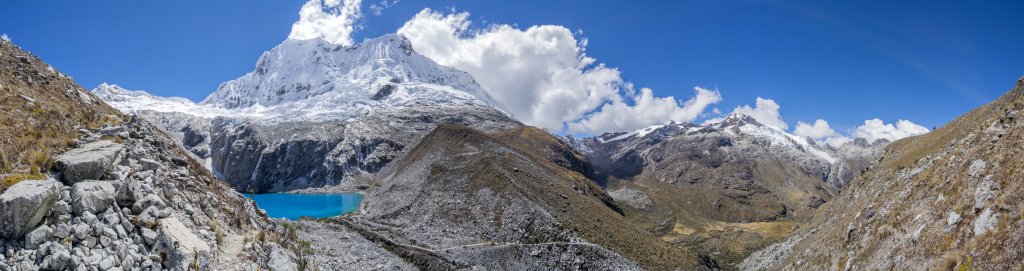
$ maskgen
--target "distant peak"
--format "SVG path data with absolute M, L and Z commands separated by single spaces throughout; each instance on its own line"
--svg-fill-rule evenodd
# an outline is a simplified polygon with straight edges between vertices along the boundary
M 746 124 L 758 126 L 764 126 L 751 116 L 745 114 L 739 113 L 732 113 L 728 115 L 718 123 L 718 127 L 727 127 L 738 126 Z
M 116 84 L 106 83 L 108 82 L 103 82 L 92 90 L 93 93 L 105 99 L 114 96 L 139 96 L 144 95 L 148 96 L 149 94 L 144 91 L 138 90 L 139 91 L 134 91 L 126 89 Z

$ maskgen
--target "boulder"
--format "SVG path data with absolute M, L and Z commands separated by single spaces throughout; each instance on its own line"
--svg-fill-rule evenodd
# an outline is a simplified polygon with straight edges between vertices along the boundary
M 269 270 L 274 271 L 295 271 L 299 270 L 298 266 L 291 259 L 285 251 L 279 245 L 271 243 L 271 252 L 267 264 Z
M 115 198 L 115 189 L 111 183 L 104 181 L 86 181 L 84 182 L 75 183 L 72 189 L 72 208 L 75 214 L 81 216 L 84 212 L 95 213 L 99 213 L 108 208 L 113 202 Z
M 47 180 L 30 180 L 22 181 L 7 189 L 0 197 L 0 222 L 0 237 L 8 239 L 17 239 L 23 237 L 28 230 L 32 229 L 46 217 L 54 204 L 60 197 L 61 185 L 55 180 L 49 179 Z
M 172 217 L 159 219 L 159 225 L 158 234 L 153 251 L 159 253 L 168 255 L 164 260 L 164 267 L 174 270 L 182 270 L 189 269 L 193 266 L 203 269 L 211 256 L 211 249 L 208 244 L 193 233 L 190 229 L 185 226 L 176 218 Z
M 50 226 L 45 225 L 41 225 L 35 229 L 25 235 L 25 246 L 30 249 L 35 249 L 45 242 L 52 236 L 53 232 Z
M 85 144 L 78 148 L 65 152 L 56 158 L 57 171 L 62 172 L 62 181 L 66 184 L 73 184 L 79 181 L 102 179 L 104 175 L 110 172 L 119 159 L 124 149 L 123 145 L 109 141 L 99 141 L 91 143 Z

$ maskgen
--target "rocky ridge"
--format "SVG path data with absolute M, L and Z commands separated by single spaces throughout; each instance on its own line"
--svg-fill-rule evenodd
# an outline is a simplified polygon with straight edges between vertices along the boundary
M 817 143 L 762 124 L 750 116 L 733 113 L 719 121 L 702 125 L 675 122 L 624 133 L 609 133 L 596 137 L 579 139 L 567 136 L 564 140 L 586 154 L 595 171 L 594 177 L 623 208 L 627 218 L 672 244 L 719 255 L 718 259 L 724 263 L 737 262 L 754 250 L 784 237 L 799 224 L 799 217 L 813 214 L 816 208 L 833 197 L 848 178 L 852 178 L 877 157 L 877 151 L 888 142 L 882 141 L 870 144 L 861 138 L 838 148 Z
M 1021 120 L 1021 111 L 1024 107 L 1024 77 L 1014 88 L 995 101 L 970 112 L 928 134 L 899 140 L 886 147 L 880 160 L 870 166 L 866 173 L 852 182 L 833 200 L 823 205 L 807 226 L 801 229 L 785 240 L 756 252 L 744 261 L 741 268 L 749 270 L 827 269 L 840 270 L 872 269 L 909 270 L 1011 270 L 1022 268 L 1020 250 L 1024 235 L 1019 204 L 1024 186 L 1020 186 L 1021 172 L 1020 146 L 1024 139 L 1024 124 Z
M 577 171 L 557 163 L 568 154 L 550 155 L 564 151 L 572 153 L 573 149 L 543 131 L 488 134 L 462 126 L 444 124 L 435 129 L 414 147 L 376 174 L 375 179 L 365 181 L 369 187 L 363 210 L 335 222 L 357 231 L 381 244 L 396 254 L 402 255 L 419 268 L 436 269 L 482 268 L 489 269 L 660 269 L 680 267 L 702 269 L 714 265 L 683 249 L 672 248 L 622 218 L 620 209 L 603 190 Z M 533 144 L 509 143 L 524 142 L 522 135 L 541 137 L 532 139 Z

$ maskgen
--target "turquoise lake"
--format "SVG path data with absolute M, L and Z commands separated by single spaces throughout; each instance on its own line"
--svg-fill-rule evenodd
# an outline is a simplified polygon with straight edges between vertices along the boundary
M 297 220 L 303 216 L 319 218 L 331 217 L 351 212 L 358 211 L 363 195 L 356 193 L 328 194 L 293 194 L 276 193 L 272 194 L 247 194 L 246 196 L 252 198 L 257 203 L 258 207 L 264 210 L 271 218 L 285 218 L 291 220 Z

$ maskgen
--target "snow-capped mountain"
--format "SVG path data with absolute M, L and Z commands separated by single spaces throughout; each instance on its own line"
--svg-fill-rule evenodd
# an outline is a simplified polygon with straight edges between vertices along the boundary
M 468 73 L 441 65 L 415 52 L 407 39 L 399 35 L 389 34 L 349 47 L 335 45 L 321 39 L 301 40 L 287 40 L 261 56 L 254 71 L 234 80 L 225 82 L 200 104 L 222 108 L 233 109 L 253 107 L 271 107 L 284 104 L 303 109 L 355 113 L 379 106 L 403 106 L 412 103 L 458 104 L 475 102 L 493 106 L 494 102 Z
M 91 91 L 112 106 L 124 112 L 131 113 L 146 110 L 161 112 L 178 112 L 194 114 L 198 116 L 213 117 L 220 115 L 228 114 L 227 110 L 218 110 L 214 108 L 207 108 L 196 104 L 187 98 L 177 97 L 164 97 L 156 96 L 142 90 L 127 90 L 115 84 L 102 83 Z
M 520 124 L 495 106 L 493 101 L 469 74 L 437 63 L 415 52 L 406 37 L 390 34 L 347 47 L 335 45 L 320 39 L 286 41 L 260 56 L 254 71 L 223 84 L 199 104 L 180 98 L 164 98 L 107 84 L 98 87 L 93 91 L 122 111 L 136 114 L 160 125 L 200 158 L 207 159 L 209 167 L 239 190 L 250 192 L 278 191 L 343 184 L 364 173 L 375 172 L 399 155 L 407 145 L 414 144 L 427 132 L 440 123 L 457 123 L 483 130 L 499 130 Z
M 841 151 L 763 124 L 748 115 L 732 114 L 716 121 L 702 124 L 672 122 L 627 132 L 608 133 L 595 137 L 582 139 L 567 137 L 565 141 L 587 155 L 595 170 L 595 179 L 604 185 L 616 202 L 622 204 L 627 214 L 634 214 L 640 224 L 665 231 L 657 231 L 663 239 L 692 238 L 678 232 L 697 231 L 716 231 L 715 225 L 727 223 L 768 222 L 791 219 L 795 215 L 817 207 L 834 196 L 838 189 L 833 183 L 845 183 L 849 179 L 831 181 L 830 178 L 853 178 L 856 173 L 874 159 L 877 152 L 863 151 L 868 147 L 885 146 L 868 144 L 860 148 L 847 148 Z M 741 247 L 758 242 L 742 242 L 734 245 Z M 852 157 L 862 158 L 855 164 L 848 163 Z M 841 167 L 843 174 L 829 174 Z M 757 249 L 753 246 L 744 249 Z

